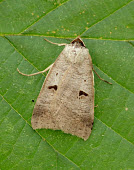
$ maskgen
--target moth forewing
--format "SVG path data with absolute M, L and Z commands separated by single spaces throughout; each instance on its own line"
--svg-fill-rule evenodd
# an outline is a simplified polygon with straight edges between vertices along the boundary
M 48 129 L 61 130 L 84 139 L 87 140 L 90 135 L 94 119 L 94 93 L 93 80 L 92 65 L 92 61 L 88 50 L 85 46 L 83 42 L 80 38 L 76 38 L 71 44 L 67 44 L 53 65 L 48 74 L 44 82 L 36 103 L 34 109 L 31 122 L 33 129 L 37 129 L 44 128 Z

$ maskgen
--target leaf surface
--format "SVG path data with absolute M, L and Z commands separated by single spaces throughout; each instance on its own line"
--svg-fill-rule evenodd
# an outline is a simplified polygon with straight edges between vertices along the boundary
M 11 169 L 97 169 L 134 169 L 134 81 L 134 26 L 133 22 L 134 18 L 134 1 L 130 0 L 100 0 L 96 1 L 88 0 L 51 0 L 45 1 L 37 0 L 33 1 L 21 0 L 19 2 L 15 0 L 1 0 L 0 3 L 0 100 L 0 167 L 2 170 Z M 19 74 L 16 69 L 18 68 L 25 73 L 30 74 L 44 69 L 54 62 L 64 47 L 59 47 L 44 41 L 44 37 L 54 42 L 61 43 L 69 43 L 79 34 L 89 50 L 93 62 L 94 68 L 101 77 L 113 83 L 113 86 L 103 82 L 95 75 L 95 109 L 95 119 L 93 129 L 91 135 L 87 141 L 84 141 L 78 137 L 62 133 L 64 132 L 44 129 L 34 131 L 31 126 L 31 118 L 33 109 L 44 80 L 47 74 L 42 74 L 31 77 L 26 77 Z

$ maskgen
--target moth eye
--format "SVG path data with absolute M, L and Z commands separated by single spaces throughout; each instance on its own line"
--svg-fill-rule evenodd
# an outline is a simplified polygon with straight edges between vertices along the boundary
M 83 96 L 88 96 L 88 94 L 83 91 L 79 91 L 79 96 L 85 95 Z
M 58 74 L 59 73 L 56 73 L 56 77 Z
M 48 89 L 54 89 L 56 91 L 58 87 L 56 86 L 58 85 L 53 85 L 55 86 L 48 86 Z
M 86 82 L 86 80 L 83 81 Z

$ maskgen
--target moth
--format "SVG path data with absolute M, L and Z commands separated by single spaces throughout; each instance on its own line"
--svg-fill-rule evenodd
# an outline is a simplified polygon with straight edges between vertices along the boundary
M 65 133 L 69 133 L 70 134 L 75 135 L 85 140 L 87 140 L 91 133 L 92 128 L 94 120 L 94 82 L 92 60 L 89 51 L 85 46 L 84 42 L 82 41 L 80 37 L 75 38 L 70 44 L 59 44 L 61 45 L 65 45 L 65 47 L 54 63 L 49 67 L 43 71 L 29 75 L 29 76 L 45 72 L 49 69 L 48 73 L 36 102 L 33 112 L 31 123 L 33 129 L 39 129 L 43 128 L 57 130 L 61 130 Z M 27 75 L 22 73 L 18 70 L 20 74 Z

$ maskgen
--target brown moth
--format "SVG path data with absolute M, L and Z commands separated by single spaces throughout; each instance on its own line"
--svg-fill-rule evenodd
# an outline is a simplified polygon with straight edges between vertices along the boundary
M 71 44 L 61 44 L 53 43 L 45 38 L 45 40 L 53 44 L 62 45 L 66 46 L 57 59 L 54 64 L 52 64 L 44 70 L 37 73 L 29 74 L 25 74 L 21 72 L 17 69 L 20 74 L 27 76 L 31 76 L 43 73 L 49 70 L 49 72 L 44 82 L 36 103 L 34 109 L 31 122 L 33 129 L 39 129 L 43 128 L 57 130 L 61 130 L 84 139 L 87 140 L 91 133 L 92 128 L 94 119 L 94 85 L 93 74 L 92 69 L 100 79 L 109 84 L 113 84 L 101 78 L 95 70 L 93 69 L 91 57 L 88 50 L 85 46 L 82 40 L 78 37 L 72 41 Z
M 50 69 L 49 73 L 48 73 L 36 102 L 33 112 L 32 119 L 31 121 L 33 129 L 39 129 L 43 128 L 57 130 L 61 130 L 66 133 L 72 134 L 84 139 L 87 140 L 91 133 L 92 128 L 94 119 L 94 92 L 92 64 L 92 60 L 88 50 L 85 46 L 82 40 L 78 37 L 72 41 L 71 44 L 67 44 Z

